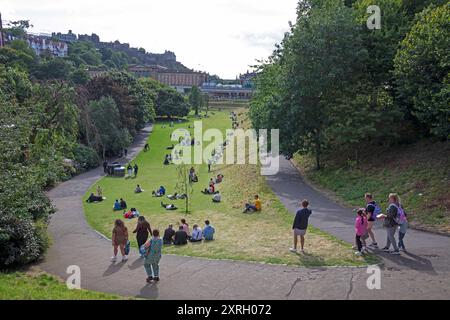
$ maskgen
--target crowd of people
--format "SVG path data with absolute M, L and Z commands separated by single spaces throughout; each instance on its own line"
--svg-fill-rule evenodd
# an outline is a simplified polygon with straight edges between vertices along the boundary
M 171 223 L 164 231 L 162 239 L 158 229 L 152 229 L 150 223 L 146 220 L 144 216 L 139 216 L 133 233 L 136 234 L 136 239 L 139 250 L 140 257 L 144 259 L 144 268 L 147 275 L 146 282 L 159 281 L 159 264 L 162 254 L 162 247 L 165 245 L 171 245 L 180 246 L 185 245 L 189 242 L 195 243 L 199 243 L 203 241 L 210 241 L 214 240 L 215 229 L 211 224 L 209 220 L 204 221 L 205 225 L 203 229 L 197 224 L 193 224 L 192 233 L 185 218 L 181 219 L 177 231 L 176 231 Z M 112 237 L 113 255 L 110 262 L 116 262 L 119 250 L 122 256 L 122 262 L 128 261 L 130 243 L 128 229 L 125 224 L 121 219 L 116 219 L 114 225 L 112 232 Z
M 373 228 L 376 221 L 382 221 L 384 229 L 386 230 L 386 245 L 380 250 L 395 255 L 399 255 L 401 251 L 406 251 L 404 240 L 408 227 L 408 222 L 407 215 L 401 203 L 399 196 L 395 192 L 388 195 L 388 206 L 385 214 L 379 205 L 373 198 L 373 194 L 367 193 L 364 196 L 366 207 L 354 210 L 356 214 L 354 225 L 355 235 L 355 243 L 352 249 L 356 249 L 355 254 L 361 256 L 368 252 L 368 248 L 375 250 L 379 249 Z M 298 240 L 300 236 L 300 252 L 304 253 L 305 236 L 308 226 L 308 220 L 313 211 L 308 208 L 309 202 L 305 199 L 300 204 L 301 208 L 297 212 L 292 226 L 294 239 L 293 246 L 289 250 L 297 254 Z M 367 246 L 367 241 L 370 237 L 371 243 Z M 398 243 L 395 237 L 398 231 Z

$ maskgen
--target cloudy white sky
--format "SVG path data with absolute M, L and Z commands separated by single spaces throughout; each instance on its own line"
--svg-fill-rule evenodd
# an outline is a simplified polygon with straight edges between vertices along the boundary
M 190 68 L 207 71 L 212 74 L 217 74 L 224 78 L 234 78 L 237 74 L 245 72 L 258 59 L 265 58 L 271 53 L 275 43 L 279 43 L 288 27 L 288 21 L 295 21 L 295 15 L 297 0 L 127 0 L 0 0 L 0 10 L 4 20 L 14 20 L 23 19 L 30 20 L 34 27 L 29 31 L 36 32 L 66 32 L 70 29 L 77 34 L 90 34 L 94 32 L 100 36 L 101 41 L 115 41 L 126 42 L 135 47 L 143 47 L 148 51 L 158 53 L 170 50 L 175 52 L 178 60 Z

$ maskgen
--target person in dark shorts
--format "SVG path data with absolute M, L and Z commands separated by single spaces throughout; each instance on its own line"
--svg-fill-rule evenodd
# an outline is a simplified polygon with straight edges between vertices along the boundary
M 152 230 L 149 222 L 147 221 L 146 220 L 144 216 L 139 216 L 137 225 L 133 233 L 136 233 L 136 237 L 138 245 L 138 248 L 142 248 L 140 247 L 147 242 L 149 235 L 152 235 Z M 141 253 L 141 257 L 143 258 L 144 257 Z
M 293 224 L 294 242 L 294 246 L 289 250 L 294 253 L 297 253 L 297 248 L 298 238 L 300 235 L 301 247 L 301 252 L 304 253 L 304 248 L 305 238 L 304 238 L 307 230 L 309 218 L 312 212 L 308 207 L 309 203 L 306 199 L 301 202 L 302 209 L 298 210 L 295 217 Z
M 370 247 L 378 249 L 378 244 L 377 244 L 373 230 L 373 226 L 377 218 L 376 217 L 377 213 L 379 213 L 377 209 L 378 205 L 377 204 L 373 199 L 373 198 L 372 194 L 368 193 L 365 194 L 366 208 L 366 212 L 368 220 L 367 232 L 370 237 L 372 241 L 372 243 L 368 246 Z

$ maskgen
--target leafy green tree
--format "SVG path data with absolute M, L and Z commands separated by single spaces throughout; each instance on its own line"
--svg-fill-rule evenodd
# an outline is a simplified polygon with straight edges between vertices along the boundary
M 69 76 L 74 69 L 73 65 L 70 61 L 63 58 L 57 57 L 52 57 L 47 59 L 43 59 L 33 68 L 32 73 L 37 79 L 42 80 L 49 80 L 53 79 L 64 80 L 68 80 Z
M 449 106 L 450 96 L 450 53 L 448 49 L 450 45 L 450 7 L 446 4 L 436 8 L 429 8 L 419 15 L 417 21 L 401 44 L 394 61 L 395 65 L 395 73 L 397 88 L 397 97 L 406 104 L 411 113 L 424 128 L 431 134 L 444 139 L 450 138 L 450 110 Z
M 191 89 L 189 96 L 189 102 L 191 106 L 194 110 L 196 116 L 198 116 L 199 112 L 199 108 L 201 107 L 202 102 L 202 98 L 201 93 L 198 87 L 197 86 L 193 86 Z
M 100 139 L 100 147 L 103 158 L 104 160 L 108 152 L 109 153 L 116 154 L 125 147 L 131 143 L 131 136 L 126 128 L 121 128 L 119 110 L 114 100 L 110 97 L 103 97 L 98 100 L 89 102 L 89 107 L 90 117 L 92 120 L 99 133 Z
M 84 65 L 81 65 L 81 66 L 74 70 L 69 74 L 69 78 L 74 84 L 79 85 L 86 85 L 89 80 L 89 75 Z

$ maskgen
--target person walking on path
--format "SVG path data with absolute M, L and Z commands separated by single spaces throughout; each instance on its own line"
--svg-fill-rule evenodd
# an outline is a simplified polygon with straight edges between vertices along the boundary
M 107 169 L 108 163 L 106 160 L 103 162 L 103 167 L 105 175 L 107 173 Z
M 385 219 L 383 225 L 386 230 L 387 234 L 387 239 L 386 246 L 381 250 L 385 252 L 390 252 L 391 254 L 398 255 L 400 254 L 395 237 L 395 234 L 398 228 L 397 217 L 402 211 L 399 198 L 397 194 L 391 193 L 389 196 L 389 206 L 387 210 L 387 214 L 381 217 Z M 391 251 L 390 250 L 391 243 L 394 249 L 395 250 Z
M 368 193 L 365 194 L 366 208 L 366 212 L 368 220 L 367 231 L 372 241 L 372 243 L 368 246 L 373 248 L 378 249 L 378 245 L 376 241 L 374 232 L 373 231 L 373 226 L 377 218 L 375 217 L 379 214 L 381 214 L 381 209 L 378 205 L 373 199 L 373 198 L 372 194 Z
M 406 248 L 404 244 L 404 238 L 406 234 L 408 227 L 408 223 L 406 213 L 405 214 L 405 218 L 403 222 L 403 223 L 400 224 L 399 231 L 399 241 L 398 245 L 399 249 L 406 252 Z
M 162 248 L 163 242 L 159 235 L 159 230 L 154 228 L 152 238 L 146 242 L 145 246 L 146 248 L 144 267 L 147 274 L 146 282 L 155 281 L 159 281 L 159 264 L 162 254 Z
M 138 171 L 138 165 L 136 164 L 135 163 L 133 168 L 134 170 L 134 177 L 137 177 Z
M 307 230 L 309 217 L 313 213 L 309 208 L 308 210 L 309 203 L 306 199 L 301 202 L 302 209 L 298 210 L 294 219 L 293 226 L 294 246 L 289 250 L 294 253 L 298 253 L 297 252 L 298 237 L 300 236 L 301 248 L 301 252 L 304 253 L 305 234 Z
M 361 256 L 364 252 L 365 254 L 365 245 L 362 245 L 366 242 L 362 239 L 367 235 L 368 231 L 368 220 L 366 216 L 365 211 L 363 208 L 361 208 L 357 210 L 357 216 L 355 220 L 355 234 L 356 234 L 355 238 L 357 249 L 356 253 L 354 254 Z
M 127 244 L 128 238 L 128 230 L 124 224 L 122 220 L 118 219 L 115 221 L 115 225 L 112 232 L 112 244 L 114 249 L 113 250 L 114 255 L 111 259 L 112 262 L 116 262 L 117 258 L 118 249 L 119 247 L 122 255 L 122 261 L 127 261 L 128 257 L 125 253 L 125 245 Z
M 124 151 L 124 156 L 127 157 L 128 150 L 125 148 Z
M 147 221 L 146 220 L 144 216 L 139 216 L 137 224 L 135 229 L 132 233 L 136 233 L 136 239 L 138 244 L 138 248 L 141 248 L 142 245 L 145 244 L 148 239 L 149 235 L 152 235 L 152 230 L 149 222 Z M 143 257 L 143 255 L 140 256 Z
M 130 163 L 127 167 L 128 175 L 128 177 L 132 177 L 133 169 L 133 168 Z

